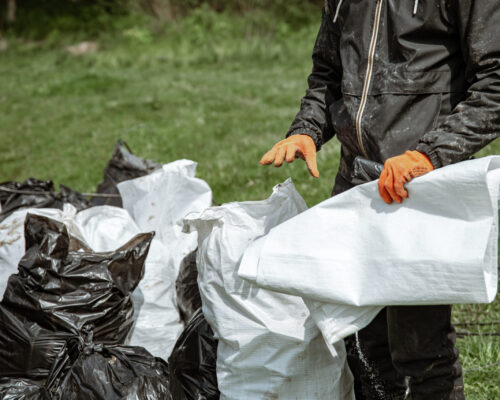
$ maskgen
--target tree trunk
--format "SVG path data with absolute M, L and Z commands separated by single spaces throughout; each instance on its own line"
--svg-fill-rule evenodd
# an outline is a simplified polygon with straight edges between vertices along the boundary
M 171 0 L 144 0 L 143 2 L 145 6 L 149 9 L 151 13 L 161 20 L 165 20 L 169 21 L 174 20 L 176 16 L 175 13 L 174 7 Z
M 16 0 L 8 0 L 7 7 L 7 20 L 10 24 L 11 23 L 15 22 L 16 18 Z

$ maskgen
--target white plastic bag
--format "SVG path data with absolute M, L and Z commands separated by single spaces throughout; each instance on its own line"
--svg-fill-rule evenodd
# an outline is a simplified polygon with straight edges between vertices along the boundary
M 197 248 L 197 237 L 195 233 L 189 234 L 182 232 L 182 221 L 187 214 L 201 212 L 212 204 L 212 193 L 208 184 L 204 181 L 195 177 L 197 163 L 189 160 L 179 160 L 162 166 L 162 168 L 146 176 L 120 183 L 118 187 L 123 200 L 123 206 L 130 214 L 139 227 L 144 231 L 156 231 L 159 240 L 169 249 L 169 256 L 168 261 L 173 269 L 178 273 L 182 259 Z
M 196 216 L 190 215 L 185 220 L 185 230 L 198 231 L 198 279 L 205 317 L 219 340 L 217 359 L 217 377 L 222 399 L 239 400 L 283 399 L 290 400 L 354 399 L 352 388 L 352 377 L 346 365 L 344 343 L 340 342 L 329 347 L 334 357 L 328 351 L 324 341 L 302 300 L 298 297 L 286 295 L 262 289 L 238 277 L 237 272 L 238 266 L 245 249 L 255 238 L 265 234 L 273 227 L 306 209 L 306 205 L 289 180 L 275 188 L 271 197 L 264 201 L 232 203 L 210 208 Z
M 24 221 L 28 213 L 45 216 L 61 222 L 67 222 L 72 220 L 76 213 L 76 209 L 70 204 L 65 204 L 63 210 L 52 208 L 26 208 L 15 211 L 0 223 L 0 299 L 2 298 L 10 275 L 18 272 L 18 264 L 25 252 L 24 227 Z
M 117 241 L 128 235 L 124 233 L 126 229 L 144 232 L 156 231 L 149 256 L 146 261 L 145 274 L 133 295 L 136 322 L 130 337 L 130 344 L 144 347 L 154 355 L 168 359 L 174 344 L 183 328 L 176 302 L 175 284 L 181 263 L 184 257 L 196 249 L 197 243 L 196 234 L 187 234 L 182 232 L 182 220 L 189 212 L 199 212 L 210 206 L 212 198 L 211 190 L 207 183 L 195 177 L 196 163 L 188 160 L 180 160 L 168 164 L 146 176 L 122 182 L 118 186 L 123 202 L 123 213 L 127 213 L 127 221 L 133 220 L 133 230 L 123 218 L 110 228 L 97 219 L 93 220 L 102 227 L 105 241 L 112 235 Z M 88 220 L 85 224 L 90 230 Z
M 246 252 L 239 274 L 257 282 L 260 286 L 322 302 L 360 306 L 471 303 L 489 303 L 496 297 L 498 277 L 497 272 L 498 209 L 500 176 L 500 156 L 493 156 L 444 167 L 414 180 L 408 184 L 409 198 L 401 204 L 387 205 L 379 196 L 376 182 L 367 183 L 327 200 L 277 227 Z

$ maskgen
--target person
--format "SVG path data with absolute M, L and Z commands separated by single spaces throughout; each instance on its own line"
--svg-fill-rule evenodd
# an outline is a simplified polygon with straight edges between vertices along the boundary
M 312 176 L 319 177 L 315 153 L 336 134 L 341 144 L 341 156 L 332 196 L 352 188 L 353 160 L 357 155 L 385 165 L 378 181 L 380 196 L 388 203 L 400 203 L 409 196 L 404 184 L 414 178 L 441 167 L 467 159 L 500 135 L 500 2 L 469 0 L 326 0 L 323 10 L 322 21 L 313 51 L 313 69 L 308 79 L 308 89 L 302 100 L 300 109 L 284 140 L 280 141 L 262 157 L 261 164 L 279 166 L 298 157 L 304 159 Z M 463 377 L 455 344 L 456 336 L 451 321 L 451 306 L 440 306 L 386 307 L 371 324 L 346 341 L 349 364 L 355 378 L 356 399 L 406 399 L 419 400 L 464 399 Z

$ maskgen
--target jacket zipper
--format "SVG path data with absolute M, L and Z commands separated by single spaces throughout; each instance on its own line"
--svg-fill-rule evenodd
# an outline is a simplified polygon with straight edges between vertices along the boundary
M 361 100 L 356 119 L 356 129 L 358 141 L 361 150 L 364 157 L 368 159 L 368 157 L 363 143 L 362 134 L 361 123 L 367 99 L 373 71 L 373 64 L 381 17 L 381 13 L 383 0 L 377 0 L 377 4 L 373 29 L 370 43 L 367 68 L 366 73 Z

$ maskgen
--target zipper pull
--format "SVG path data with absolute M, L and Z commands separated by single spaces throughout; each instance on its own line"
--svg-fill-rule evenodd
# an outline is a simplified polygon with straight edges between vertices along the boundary
M 339 0 L 339 2 L 336 9 L 335 15 L 333 19 L 333 23 L 336 23 L 339 13 L 343 0 Z
M 418 10 L 419 0 L 415 0 L 414 2 L 413 15 L 414 16 L 416 15 Z

